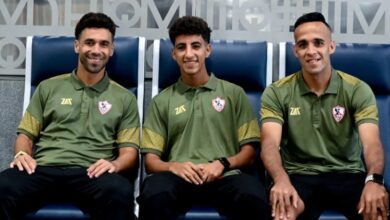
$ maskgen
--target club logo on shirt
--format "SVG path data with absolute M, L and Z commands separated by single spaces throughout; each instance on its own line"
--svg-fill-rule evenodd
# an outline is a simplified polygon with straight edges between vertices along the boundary
M 99 101 L 98 104 L 98 108 L 101 114 L 103 115 L 107 113 L 111 110 L 112 106 L 112 104 L 111 104 L 107 101 Z
M 212 99 L 212 105 L 215 110 L 219 112 L 220 112 L 224 109 L 225 105 L 225 100 L 220 98 L 221 97 L 217 97 L 214 99 Z
M 333 107 L 332 112 L 333 118 L 334 118 L 336 122 L 340 122 L 343 118 L 345 114 L 345 108 L 341 106 L 337 105 L 338 106 Z

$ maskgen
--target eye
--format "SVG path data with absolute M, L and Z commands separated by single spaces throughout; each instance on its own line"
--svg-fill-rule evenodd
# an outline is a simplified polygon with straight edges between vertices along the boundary
M 316 39 L 314 42 L 314 44 L 316 47 L 320 47 L 324 45 L 325 43 L 326 42 L 320 39 Z
M 197 44 L 193 44 L 192 47 L 193 49 L 197 49 L 201 48 L 201 44 L 195 43 Z
M 307 47 L 307 42 L 298 42 L 297 44 L 298 48 L 303 49 Z
M 181 51 L 183 51 L 185 49 L 185 45 L 183 44 L 179 44 L 175 46 L 175 49 Z
M 102 41 L 101 43 L 100 41 L 100 46 L 106 48 L 110 46 L 110 42 L 106 41 Z
M 92 40 L 87 40 L 83 42 L 85 43 L 84 44 L 88 46 L 92 46 L 96 43 Z

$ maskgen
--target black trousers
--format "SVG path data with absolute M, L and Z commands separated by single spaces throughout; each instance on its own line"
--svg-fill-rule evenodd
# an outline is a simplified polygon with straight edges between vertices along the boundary
M 317 220 L 325 209 L 332 209 L 340 212 L 346 216 L 350 220 L 362 219 L 362 216 L 358 214 L 357 206 L 364 187 L 365 173 L 323 173 L 325 174 L 313 175 L 290 175 L 290 179 L 304 203 L 305 205 L 305 210 L 298 218 L 302 220 Z
M 270 218 L 270 209 L 269 205 L 266 201 L 266 196 L 264 187 L 257 178 L 244 173 L 225 177 L 215 181 L 198 186 L 187 182 L 181 178 L 170 172 L 161 172 L 146 177 L 141 188 L 141 193 L 137 200 L 139 204 L 140 210 L 139 216 L 140 220 L 173 220 L 185 213 L 195 204 L 205 204 L 215 208 L 229 219 L 261 220 Z
M 56 167 L 38 166 L 34 174 L 29 175 L 24 171 L 20 171 L 16 169 L 8 169 L 0 173 L 0 219 L 4 220 L 9 219 L 20 219 L 27 213 L 38 209 L 43 206 L 46 202 L 55 199 L 58 195 L 62 194 L 75 203 L 84 211 L 88 212 L 93 219 L 134 219 L 133 209 L 134 199 L 133 193 L 134 189 L 133 184 L 129 180 L 117 173 L 110 174 L 106 173 L 98 178 L 89 179 L 85 168 L 62 168 Z

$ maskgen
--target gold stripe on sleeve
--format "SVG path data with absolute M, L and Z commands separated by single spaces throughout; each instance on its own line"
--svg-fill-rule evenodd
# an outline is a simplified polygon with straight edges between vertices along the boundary
M 18 129 L 24 130 L 28 132 L 35 137 L 38 137 L 41 129 L 41 123 L 27 111 L 26 111 L 19 125 Z
M 365 108 L 359 112 L 355 114 L 355 121 L 358 122 L 364 119 L 368 119 L 368 118 L 376 120 L 378 120 L 378 111 L 375 105 L 372 105 Z
M 254 119 L 244 124 L 238 129 L 238 140 L 240 143 L 243 139 L 244 140 L 251 138 L 260 138 L 260 132 L 258 124 L 257 119 Z
M 123 143 L 133 143 L 139 146 L 140 141 L 140 137 L 139 128 L 128 128 L 130 129 L 125 129 L 121 131 L 118 133 L 117 142 L 118 144 Z
M 164 138 L 160 135 L 146 128 L 143 129 L 142 139 L 141 148 L 145 148 L 159 150 L 157 151 L 163 152 L 165 144 L 165 142 Z

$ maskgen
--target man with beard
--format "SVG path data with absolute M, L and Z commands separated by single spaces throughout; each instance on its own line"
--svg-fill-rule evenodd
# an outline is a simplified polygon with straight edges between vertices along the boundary
M 38 86 L 24 115 L 17 130 L 18 134 L 15 144 L 15 156 L 8 169 L 0 173 L 0 219 L 19 219 L 27 212 L 39 209 L 51 194 L 67 190 L 71 199 L 75 201 L 82 201 L 78 205 L 95 219 L 133 219 L 133 187 L 131 181 L 118 173 L 131 169 L 136 169 L 139 141 L 139 118 L 135 96 L 126 89 L 109 79 L 105 67 L 109 59 L 114 54 L 114 40 L 116 25 L 107 15 L 100 13 L 88 13 L 81 18 L 76 27 L 74 48 L 79 57 L 77 68 L 71 73 L 61 75 L 45 80 Z

